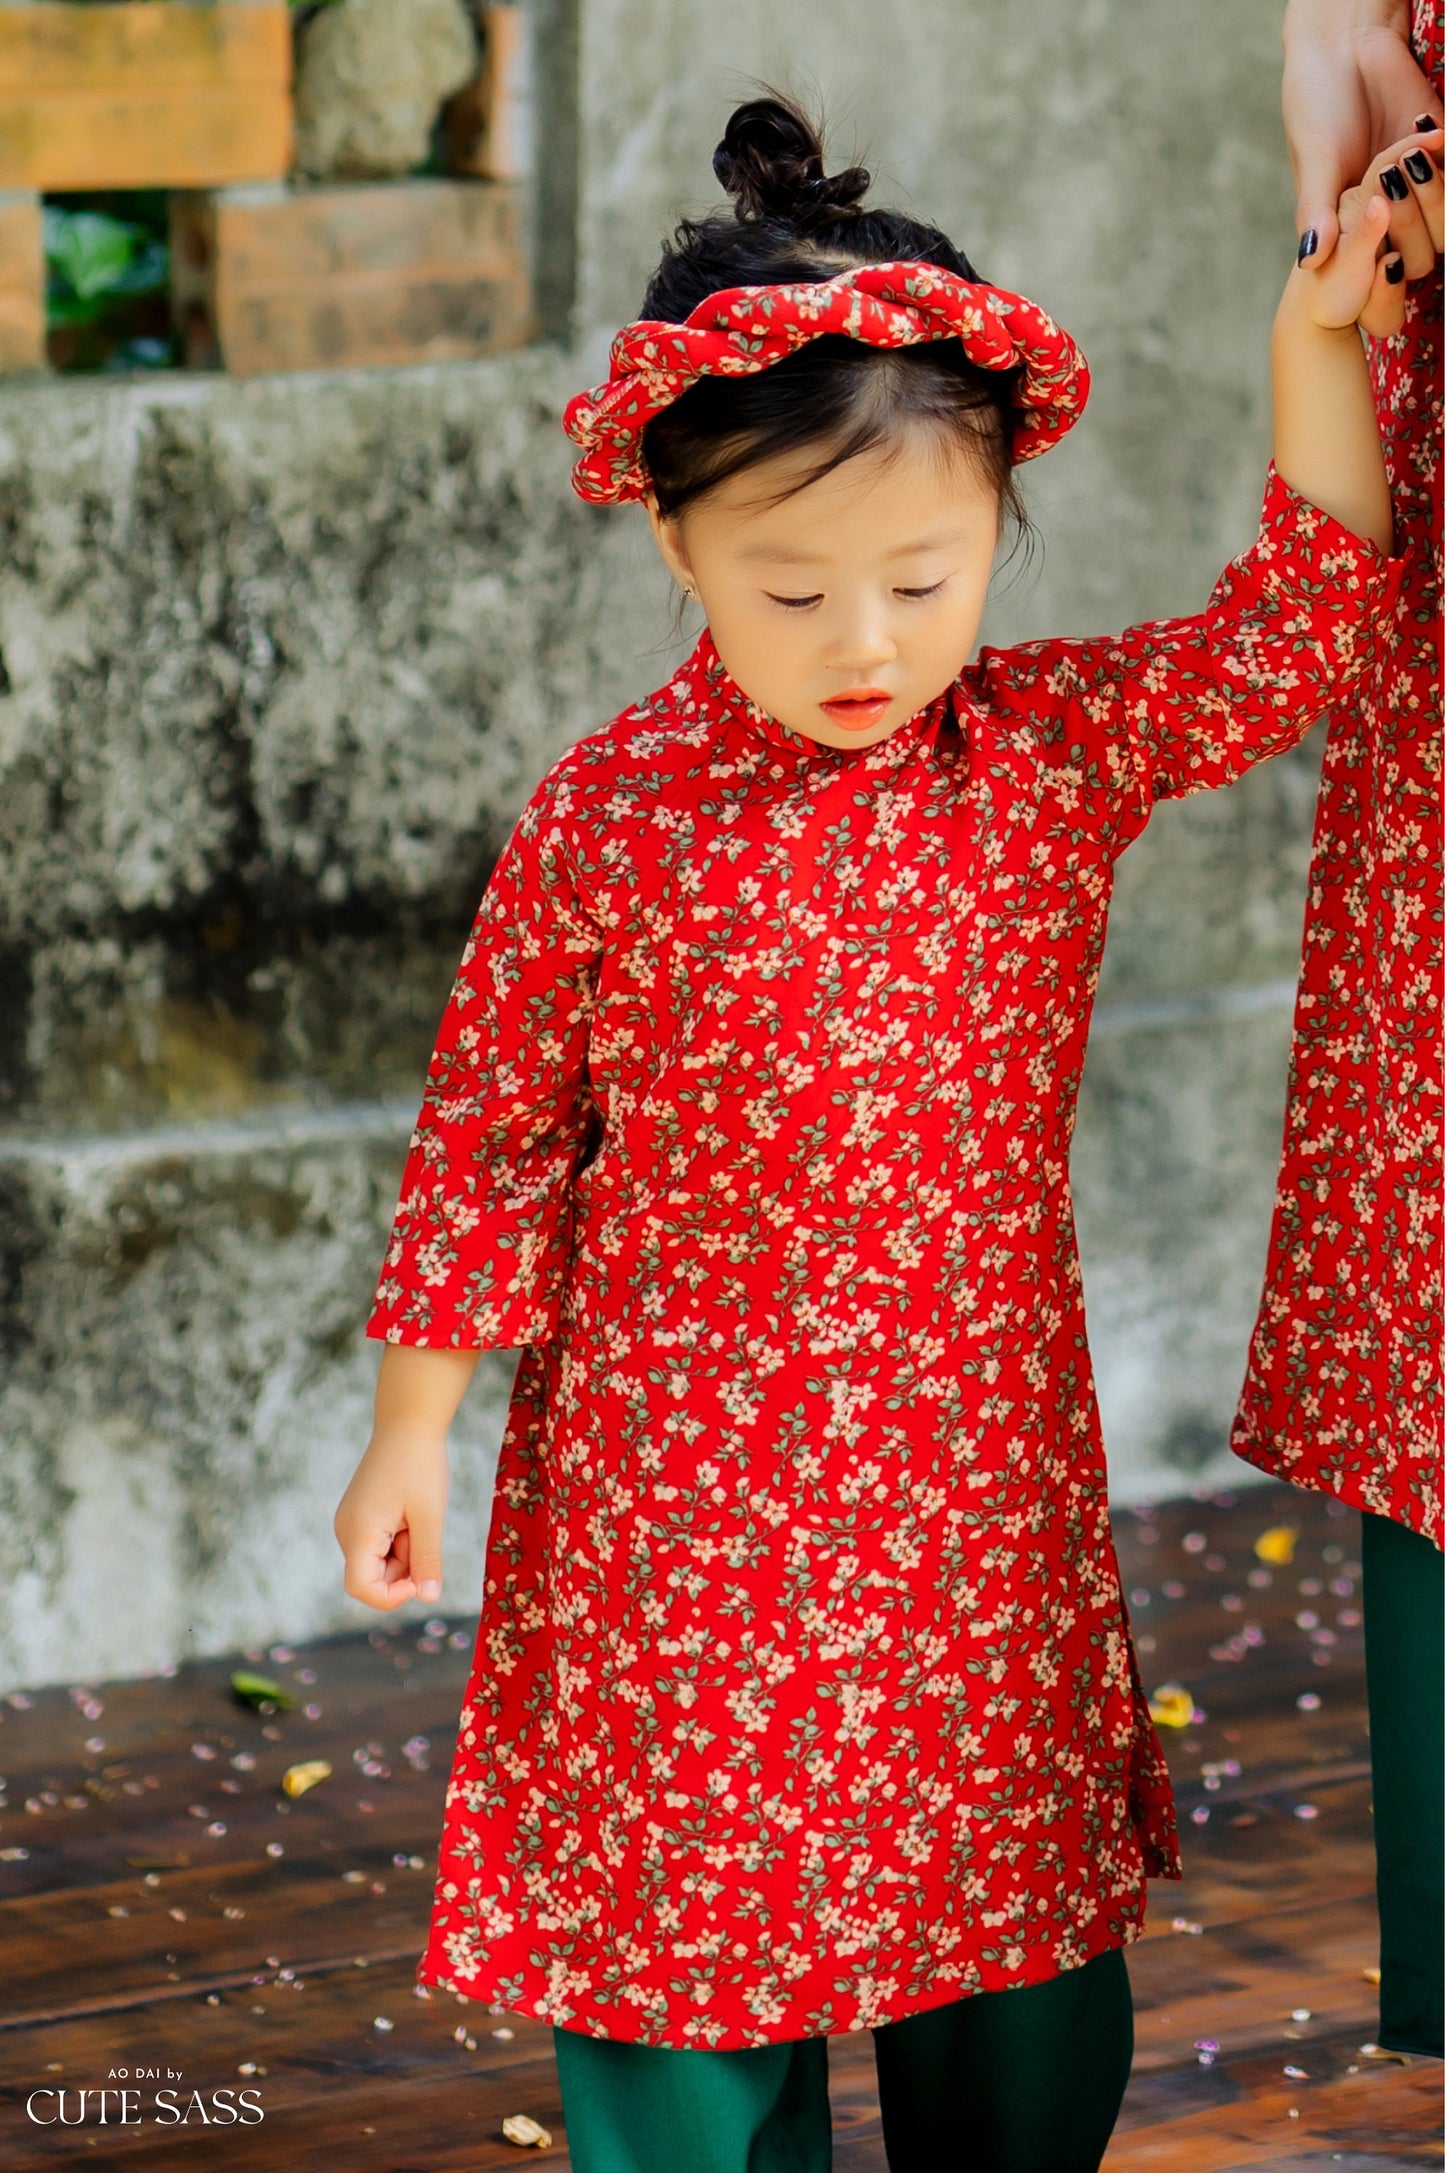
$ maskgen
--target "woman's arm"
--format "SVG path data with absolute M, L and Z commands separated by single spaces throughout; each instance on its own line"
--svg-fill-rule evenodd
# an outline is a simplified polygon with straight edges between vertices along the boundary
M 1296 232 L 1303 238 L 1313 232 L 1316 246 L 1305 262 L 1324 267 L 1339 237 L 1338 201 L 1386 146 L 1402 137 L 1424 114 L 1438 120 L 1440 101 L 1410 50 L 1409 0 L 1289 0 L 1282 23 L 1283 67 L 1281 105 L 1289 153 L 1297 187 Z M 1407 276 L 1418 277 L 1426 267 L 1408 260 Z M 1366 315 L 1365 330 L 1378 330 Z M 1402 246 L 1392 229 L 1391 246 Z

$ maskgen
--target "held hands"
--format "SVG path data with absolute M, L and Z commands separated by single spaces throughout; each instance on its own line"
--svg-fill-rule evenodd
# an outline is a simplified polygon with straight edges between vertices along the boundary
M 1343 192 L 1387 146 L 1396 144 L 1410 127 L 1429 129 L 1438 122 L 1440 101 L 1410 48 L 1411 14 L 1410 0 L 1288 0 L 1281 28 L 1284 59 L 1281 106 L 1289 153 L 1297 187 L 1296 232 L 1307 239 L 1313 231 L 1317 265 L 1328 262 L 1339 238 L 1338 205 Z M 1421 276 L 1406 256 L 1408 278 Z
M 1307 320 L 1325 329 L 1341 329 L 1357 324 L 1374 338 L 1397 334 L 1404 322 L 1407 278 L 1421 278 L 1432 268 L 1442 248 L 1442 179 L 1439 163 L 1445 134 L 1438 126 L 1413 132 L 1380 152 L 1357 185 L 1343 193 L 1337 208 L 1339 242 L 1325 262 L 1318 261 L 1317 253 L 1302 257 L 1290 283 L 1293 301 Z

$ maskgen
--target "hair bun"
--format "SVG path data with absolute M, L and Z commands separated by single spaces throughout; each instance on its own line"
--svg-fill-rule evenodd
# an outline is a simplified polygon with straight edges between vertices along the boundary
M 867 170 L 856 166 L 831 177 L 825 173 L 821 137 L 805 113 L 791 101 L 776 95 L 748 102 L 735 109 L 713 157 L 713 173 L 735 203 L 738 220 L 780 219 L 803 231 L 858 213 L 872 179 Z

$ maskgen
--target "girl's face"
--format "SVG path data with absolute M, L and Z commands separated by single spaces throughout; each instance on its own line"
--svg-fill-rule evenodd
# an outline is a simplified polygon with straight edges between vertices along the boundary
M 722 662 L 746 695 L 794 732 L 831 747 L 869 746 L 885 739 L 950 684 L 966 663 L 979 626 L 999 532 L 999 497 L 962 452 L 933 429 L 917 425 L 772 505 L 767 502 L 818 459 L 815 448 L 744 471 L 668 520 L 647 500 L 654 536 L 674 577 L 698 593 Z

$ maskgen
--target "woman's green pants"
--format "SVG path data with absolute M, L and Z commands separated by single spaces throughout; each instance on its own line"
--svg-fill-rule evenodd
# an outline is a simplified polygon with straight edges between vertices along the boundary
M 1123 1951 L 1114 1949 L 1043 1983 L 965 1998 L 872 2030 L 884 2140 L 889 2173 L 1096 2173 L 1122 2102 L 1133 2052 L 1132 2001 Z M 554 2034 L 568 2144 L 574 2173 L 828 2173 L 832 2160 L 826 2036 L 733 2051 L 645 2046 L 556 2029 Z
M 1445 1691 L 1445 1557 L 1429 1540 L 1395 1521 L 1367 1512 L 1362 1516 L 1362 1582 L 1381 1948 L 1380 2045 L 1386 2049 L 1440 2058 L 1445 2054 L 1445 1959 Z

